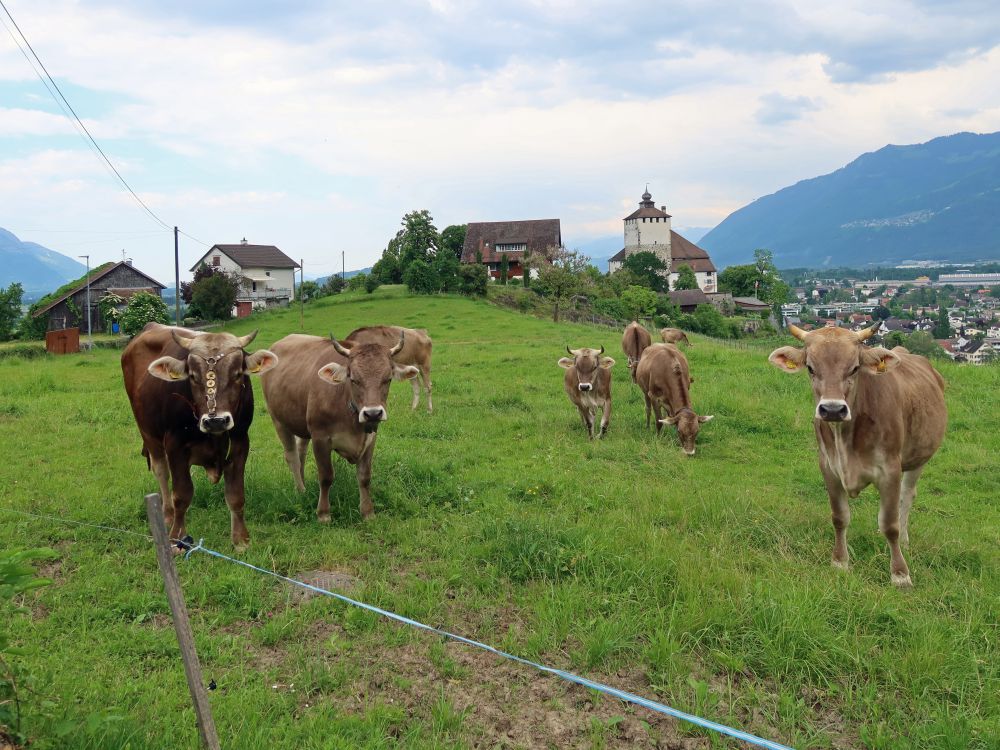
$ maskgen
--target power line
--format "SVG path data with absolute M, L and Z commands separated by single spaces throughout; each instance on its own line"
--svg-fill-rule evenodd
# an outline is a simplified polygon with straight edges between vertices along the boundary
M 170 230 L 173 228 L 157 216 L 145 203 L 131 187 L 103 151 L 75 111 L 51 75 L 14 19 L 4 2 L 0 0 L 0 5 L 35 60 L 41 68 L 49 82 L 58 94 L 58 99 L 46 83 L 46 88 L 56 101 L 64 103 L 75 120 L 113 173 L 139 204 L 152 218 L 166 229 Z M 32 64 L 33 70 L 41 77 Z M 27 57 L 22 48 L 22 53 Z

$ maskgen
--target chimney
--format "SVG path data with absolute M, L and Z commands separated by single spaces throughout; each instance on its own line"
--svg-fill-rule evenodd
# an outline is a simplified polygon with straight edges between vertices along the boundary
M 244 246 L 248 245 L 248 242 L 246 238 L 244 237 L 241 241 L 241 245 L 245 245 Z
M 661 206 L 661 212 L 662 210 L 665 214 L 666 212 L 666 206 L 664 205 Z
M 127 258 L 125 261 L 125 262 L 128 266 L 132 266 L 133 264 L 133 259 L 131 258 Z

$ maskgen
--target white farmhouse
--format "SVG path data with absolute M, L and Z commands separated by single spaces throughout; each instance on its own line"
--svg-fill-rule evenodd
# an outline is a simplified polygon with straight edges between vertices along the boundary
M 637 210 L 624 219 L 624 248 L 609 260 L 609 273 L 613 273 L 621 268 L 626 257 L 639 252 L 652 252 L 667 265 L 670 286 L 672 290 L 679 275 L 679 267 L 687 264 L 695 273 L 698 285 L 703 292 L 712 293 L 717 291 L 717 276 L 716 269 L 707 252 L 671 229 L 671 215 L 667 214 L 665 206 L 656 207 L 647 188 L 643 194 Z
M 285 305 L 294 300 L 295 274 L 298 264 L 273 245 L 250 245 L 245 238 L 238 244 L 216 244 L 189 269 L 194 271 L 203 263 L 244 278 L 237 300 L 237 317 L 245 317 L 254 309 L 272 306 Z

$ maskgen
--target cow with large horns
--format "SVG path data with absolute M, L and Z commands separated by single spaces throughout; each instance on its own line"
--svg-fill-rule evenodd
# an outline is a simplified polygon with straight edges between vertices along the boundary
M 379 425 L 388 418 L 386 404 L 391 380 L 415 378 L 420 370 L 413 365 L 401 365 L 394 360 L 404 346 L 403 333 L 392 347 L 376 343 L 340 343 L 332 335 L 328 338 L 299 334 L 288 335 L 272 346 L 282 362 L 262 379 L 267 407 L 284 450 L 284 456 L 299 492 L 304 491 L 304 467 L 306 450 L 311 440 L 319 476 L 320 490 L 316 511 L 319 522 L 330 522 L 329 492 L 335 474 L 331 458 L 334 451 L 357 468 L 361 516 L 367 519 L 375 513 L 370 494 L 371 466 Z
M 577 407 L 590 439 L 594 439 L 596 412 L 599 407 L 602 411 L 602 418 L 597 437 L 602 438 L 607 430 L 611 414 L 611 376 L 610 369 L 615 363 L 614 359 L 603 356 L 604 350 L 603 344 L 599 350 L 584 348 L 573 350 L 566 348 L 571 357 L 563 357 L 557 363 L 566 370 L 564 377 L 564 388 L 572 403 Z
M 430 377 L 431 371 L 432 341 L 425 329 L 413 329 L 396 326 L 379 325 L 357 328 L 345 337 L 345 342 L 357 344 L 368 343 L 377 343 L 390 347 L 403 338 L 403 347 L 393 358 L 394 362 L 401 365 L 412 365 L 418 368 L 426 396 L 428 412 L 432 412 L 432 386 Z M 419 403 L 420 386 L 417 378 L 411 378 L 413 395 L 411 408 L 416 409 Z
M 241 338 L 228 333 L 201 333 L 151 322 L 126 346 L 121 359 L 125 387 L 143 442 L 142 452 L 159 483 L 165 521 L 174 540 L 186 537 L 185 518 L 194 490 L 190 475 L 191 465 L 202 465 L 213 483 L 225 478 L 225 498 L 231 514 L 231 535 L 234 546 L 240 547 L 250 542 L 244 519 L 244 471 L 249 449 L 248 433 L 254 413 L 253 394 L 249 374 L 263 374 L 277 364 L 277 357 L 267 349 L 248 354 L 245 349 L 255 337 L 256 331 Z
M 815 402 L 814 424 L 819 450 L 819 463 L 830 500 L 835 537 L 832 565 L 847 570 L 849 561 L 846 532 L 850 519 L 849 498 L 854 498 L 870 484 L 877 488 L 880 496 L 879 527 L 890 547 L 892 583 L 903 588 L 912 585 L 909 570 L 899 545 L 908 543 L 908 519 L 920 473 L 943 441 L 947 420 L 943 379 L 924 357 L 911 354 L 904 348 L 865 347 L 862 343 L 875 333 L 877 326 L 856 333 L 835 327 L 822 328 L 808 333 L 791 324 L 788 331 L 804 343 L 803 348 L 781 347 L 772 352 L 768 360 L 781 371 L 793 374 L 805 369 L 810 375 Z

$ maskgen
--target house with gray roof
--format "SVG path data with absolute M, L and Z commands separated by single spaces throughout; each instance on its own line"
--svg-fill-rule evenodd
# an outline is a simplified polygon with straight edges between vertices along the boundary
M 250 244 L 245 238 L 238 244 L 215 244 L 189 269 L 193 273 L 202 263 L 243 279 L 237 299 L 237 317 L 246 317 L 252 310 L 272 306 L 285 305 L 294 300 L 295 272 L 301 266 L 275 246 Z
M 461 258 L 462 263 L 480 263 L 486 266 L 491 278 L 499 278 L 503 255 L 508 256 L 508 278 L 523 277 L 523 261 L 525 253 L 546 258 L 553 250 L 562 247 L 560 219 L 543 219 L 488 222 L 468 222 Z

